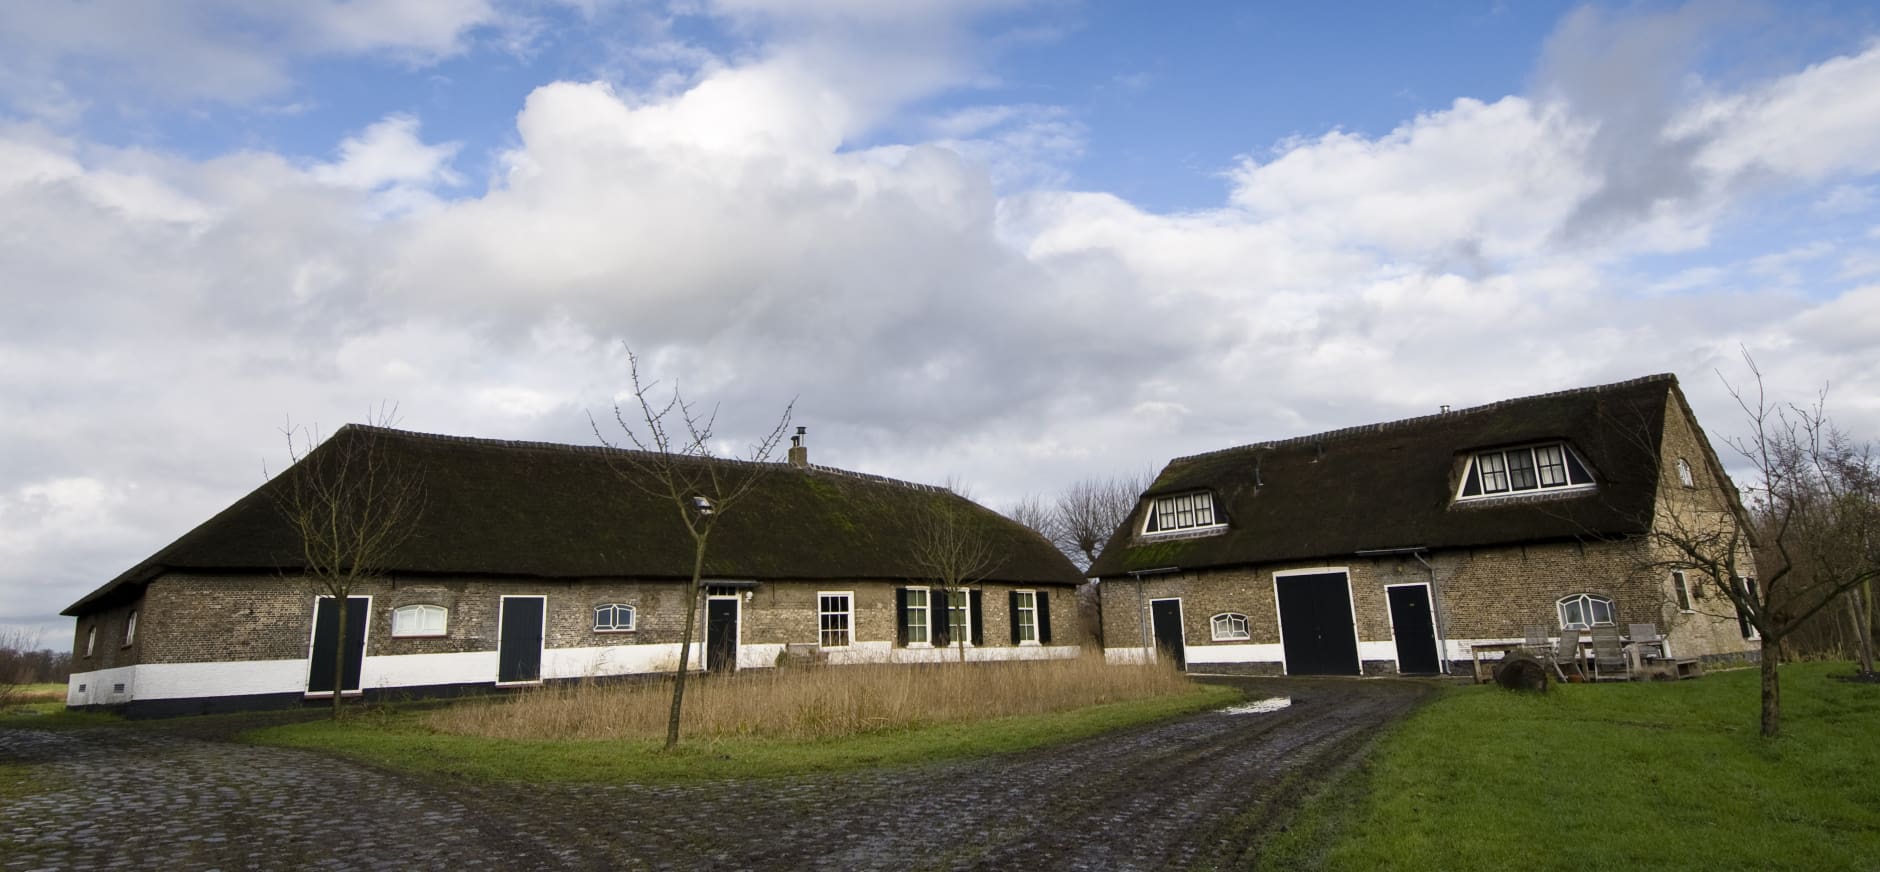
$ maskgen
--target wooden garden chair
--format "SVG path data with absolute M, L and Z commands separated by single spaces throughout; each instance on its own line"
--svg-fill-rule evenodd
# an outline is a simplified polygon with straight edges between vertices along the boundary
M 1631 680 L 1630 667 L 1617 626 L 1613 625 L 1594 626 L 1591 632 L 1594 661 L 1594 681 Z
M 1548 659 L 1552 665 L 1558 678 L 1563 682 L 1568 680 L 1564 669 L 1564 665 L 1572 665 L 1576 674 L 1584 675 L 1581 665 L 1580 650 L 1580 641 L 1581 631 L 1576 629 L 1562 629 L 1558 641 L 1549 654 Z

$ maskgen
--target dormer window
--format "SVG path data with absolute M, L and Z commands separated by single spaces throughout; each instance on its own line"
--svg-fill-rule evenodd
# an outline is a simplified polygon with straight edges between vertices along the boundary
M 1457 499 L 1464 500 L 1552 490 L 1591 488 L 1594 482 L 1583 463 L 1565 443 L 1548 443 L 1476 453 L 1470 460 L 1464 473 Z
M 1147 534 L 1168 533 L 1193 529 L 1223 526 L 1214 509 L 1211 493 L 1203 491 L 1157 498 L 1145 522 L 1143 532 Z

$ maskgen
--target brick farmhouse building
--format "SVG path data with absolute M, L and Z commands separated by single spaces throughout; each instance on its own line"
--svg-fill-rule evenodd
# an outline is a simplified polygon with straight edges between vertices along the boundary
M 358 440 L 376 439 L 389 465 L 421 476 L 424 510 L 389 562 L 387 578 L 354 592 L 346 610 L 345 693 L 432 695 L 587 677 L 669 672 L 677 668 L 693 552 L 675 508 L 621 479 L 635 470 L 616 449 L 450 437 L 352 425 L 341 429 L 302 463 Z M 705 596 L 690 663 L 715 670 L 771 666 L 788 652 L 834 663 L 943 661 L 958 656 L 946 643 L 964 637 L 969 660 L 1074 657 L 1081 647 L 1073 588 L 1083 580 L 1076 568 L 1037 533 L 944 489 L 811 465 L 800 443 L 715 528 L 704 569 Z M 72 605 L 63 613 L 77 619 L 68 705 L 123 710 L 134 716 L 285 706 L 331 695 L 340 609 L 304 578 L 300 542 L 280 509 L 277 492 L 292 468 Z M 966 519 L 999 555 L 990 577 L 950 597 L 936 587 L 909 546 L 939 508 Z
M 1669 657 L 1694 658 L 1748 655 L 1755 649 L 1749 624 L 1727 616 L 1728 601 L 1710 584 L 1671 567 L 1673 556 L 1653 534 L 1671 519 L 1697 515 L 1725 525 L 1745 522 L 1736 493 L 1672 375 L 1656 376 L 1179 458 L 1167 464 L 1090 570 L 1100 582 L 1105 656 L 1116 662 L 1171 655 L 1192 671 L 1307 674 L 1437 673 L 1469 660 L 1473 644 L 1521 642 L 1528 627 L 1581 629 L 1600 624 L 1653 623 L 1665 634 Z

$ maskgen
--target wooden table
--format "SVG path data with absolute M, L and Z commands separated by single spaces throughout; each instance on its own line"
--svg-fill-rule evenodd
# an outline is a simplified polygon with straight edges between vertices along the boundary
M 1476 683 L 1485 683 L 1491 680 L 1491 676 L 1484 673 L 1481 655 L 1484 651 L 1505 653 L 1527 647 L 1526 642 L 1514 642 L 1476 643 L 1470 646 Z

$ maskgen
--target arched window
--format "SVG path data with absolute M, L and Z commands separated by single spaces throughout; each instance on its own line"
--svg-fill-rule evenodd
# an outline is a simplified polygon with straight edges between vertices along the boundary
M 1249 640 L 1250 636 L 1248 620 L 1245 615 L 1236 613 L 1224 613 L 1213 616 L 1211 620 L 1212 640 L 1219 641 Z
M 446 636 L 448 610 L 441 606 L 429 604 L 415 604 L 399 607 L 393 611 L 392 636 L 398 637 Z
M 1686 488 L 1694 488 L 1694 477 L 1692 468 L 1688 461 L 1683 458 L 1679 458 L 1676 463 L 1677 474 L 1680 484 Z
M 1564 629 L 1587 629 L 1596 625 L 1611 625 L 1615 623 L 1615 615 L 1612 600 L 1606 597 L 1588 594 L 1576 594 L 1560 599 L 1557 604 L 1560 627 Z
M 635 630 L 635 607 L 627 604 L 611 603 L 597 606 L 594 611 L 594 632 L 629 632 Z

